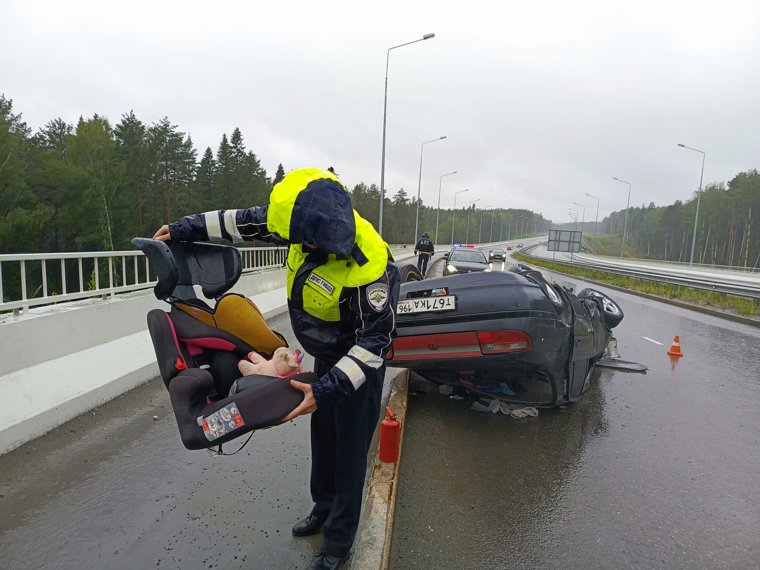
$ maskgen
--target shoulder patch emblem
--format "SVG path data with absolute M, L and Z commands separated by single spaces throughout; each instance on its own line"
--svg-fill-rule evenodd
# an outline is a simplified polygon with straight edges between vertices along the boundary
M 381 312 L 387 304 L 389 293 L 388 285 L 384 283 L 373 283 L 366 288 L 366 293 L 367 299 L 371 307 L 377 312 Z
M 315 273 L 311 273 L 308 278 L 308 281 L 312 283 L 324 291 L 329 295 L 332 295 L 335 289 L 333 285 L 323 278 Z

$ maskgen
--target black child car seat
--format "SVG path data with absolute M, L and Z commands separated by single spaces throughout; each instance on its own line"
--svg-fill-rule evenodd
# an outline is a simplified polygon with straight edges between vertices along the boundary
M 251 431 L 276 425 L 303 400 L 303 393 L 289 385 L 290 378 L 312 384 L 318 377 L 313 373 L 301 373 L 289 378 L 262 376 L 241 376 L 236 364 L 254 350 L 269 359 L 276 348 L 287 347 L 286 339 L 269 328 L 255 304 L 244 296 L 226 292 L 237 282 L 242 270 L 240 252 L 232 246 L 206 243 L 166 242 L 145 238 L 133 238 L 132 243 L 142 250 L 158 280 L 154 288 L 156 297 L 170 304 L 170 311 L 155 309 L 148 312 L 147 321 L 161 376 L 167 388 L 183 444 L 188 450 L 214 447 Z M 200 286 L 204 297 L 216 300 L 213 308 L 195 295 L 194 285 Z

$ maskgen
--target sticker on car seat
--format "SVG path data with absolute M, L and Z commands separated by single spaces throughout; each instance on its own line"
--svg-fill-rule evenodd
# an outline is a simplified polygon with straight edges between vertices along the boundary
M 388 299 L 388 286 L 384 283 L 373 283 L 366 288 L 366 293 L 367 299 L 371 307 L 377 312 L 381 312 L 386 306 Z
M 210 441 L 217 439 L 245 425 L 244 421 L 235 402 L 232 402 L 225 406 L 205 417 L 199 417 L 198 422 L 201 426 L 207 439 Z

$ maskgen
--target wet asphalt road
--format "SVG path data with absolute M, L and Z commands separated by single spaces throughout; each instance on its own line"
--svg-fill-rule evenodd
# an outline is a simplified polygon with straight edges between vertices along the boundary
M 0 457 L 0 568 L 14 570 L 106 568 L 110 569 L 274 569 L 305 568 L 320 546 L 320 536 L 296 539 L 290 534 L 291 525 L 310 511 L 308 418 L 300 418 L 286 425 L 257 432 L 242 452 L 230 457 L 212 457 L 205 451 L 188 451 L 182 446 L 163 383 L 156 379 L 34 441 Z M 287 315 L 270 320 L 270 326 L 294 342 Z M 236 450 L 242 438 L 224 446 L 227 453 Z M 306 355 L 303 366 L 310 368 L 314 362 Z
M 669 568 L 760 568 L 760 329 L 597 287 L 618 301 L 627 315 L 615 332 L 622 358 L 646 364 L 650 370 L 644 374 L 597 368 L 581 401 L 559 409 L 541 410 L 537 418 L 518 419 L 468 410 L 472 399 L 454 400 L 439 394 L 436 388 L 415 376 L 411 383 L 398 490 L 390 569 L 397 570 L 412 568 Z M 673 364 L 666 353 L 675 335 L 679 335 L 685 356 Z

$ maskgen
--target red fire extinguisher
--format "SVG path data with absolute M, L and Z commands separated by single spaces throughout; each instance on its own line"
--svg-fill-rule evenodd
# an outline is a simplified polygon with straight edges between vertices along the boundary
M 399 449 L 400 423 L 388 405 L 386 408 L 386 417 L 381 423 L 379 455 L 380 461 L 388 463 L 394 463 L 398 461 Z

